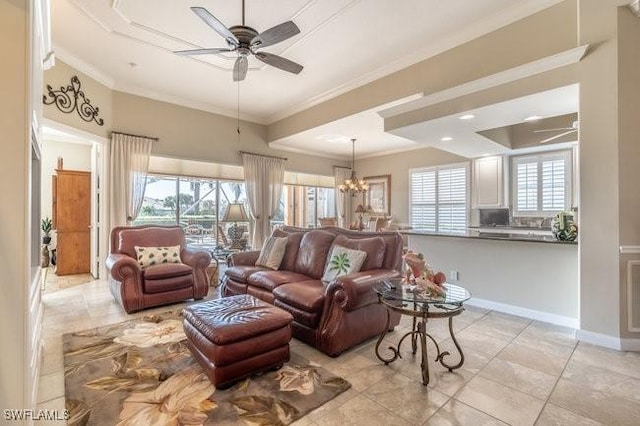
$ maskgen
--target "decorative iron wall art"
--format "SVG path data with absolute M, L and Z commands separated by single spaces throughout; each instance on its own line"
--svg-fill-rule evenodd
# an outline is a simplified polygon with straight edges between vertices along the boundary
M 60 90 L 55 90 L 49 85 L 47 85 L 48 95 L 52 99 L 47 99 L 47 95 L 43 95 L 43 101 L 45 105 L 55 104 L 60 111 L 67 114 L 76 111 L 81 118 L 87 122 L 95 121 L 98 125 L 102 126 L 104 122 L 102 118 L 98 118 L 99 108 L 92 106 L 89 99 L 85 97 L 84 93 L 81 89 L 81 83 L 77 76 L 73 76 L 70 84 L 65 87 L 61 86 Z

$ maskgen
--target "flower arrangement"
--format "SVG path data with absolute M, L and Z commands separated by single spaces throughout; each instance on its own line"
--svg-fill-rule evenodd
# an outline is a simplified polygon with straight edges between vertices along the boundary
M 407 266 L 403 280 L 403 282 L 417 286 L 426 292 L 431 297 L 444 297 L 446 290 L 443 285 L 446 281 L 446 277 L 444 273 L 440 272 L 434 273 L 433 269 L 427 263 L 422 253 L 415 253 L 409 250 L 403 257 L 404 261 Z

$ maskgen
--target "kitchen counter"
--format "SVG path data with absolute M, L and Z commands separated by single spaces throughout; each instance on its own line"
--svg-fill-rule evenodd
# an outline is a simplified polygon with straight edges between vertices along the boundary
M 450 233 L 438 232 L 416 229 L 397 231 L 408 235 L 420 235 L 444 237 L 459 238 L 465 238 L 516 241 L 555 244 L 578 245 L 578 241 L 561 241 L 557 240 L 551 235 L 547 235 L 536 232 L 540 228 L 510 228 L 499 228 L 499 231 L 485 232 L 483 228 L 469 228 L 467 231 L 459 233 Z

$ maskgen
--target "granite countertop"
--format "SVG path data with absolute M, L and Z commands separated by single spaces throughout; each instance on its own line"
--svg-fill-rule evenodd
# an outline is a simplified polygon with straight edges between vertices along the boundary
M 466 232 L 456 233 L 451 233 L 437 232 L 417 229 L 397 231 L 409 235 L 419 235 L 444 237 L 461 238 L 486 239 L 491 240 L 514 241 L 543 243 L 560 244 L 577 245 L 579 241 L 562 241 L 556 240 L 552 235 L 543 235 L 515 233 L 495 232 L 482 232 L 477 229 L 469 228 Z

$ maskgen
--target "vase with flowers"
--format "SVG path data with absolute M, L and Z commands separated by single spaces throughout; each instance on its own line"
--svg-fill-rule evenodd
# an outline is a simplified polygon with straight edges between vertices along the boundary
M 423 253 L 415 253 L 409 250 L 403 257 L 406 267 L 403 282 L 410 285 L 414 285 L 427 293 L 431 297 L 444 297 L 446 293 L 444 285 L 446 278 L 445 274 L 441 272 L 434 272 L 425 259 Z

